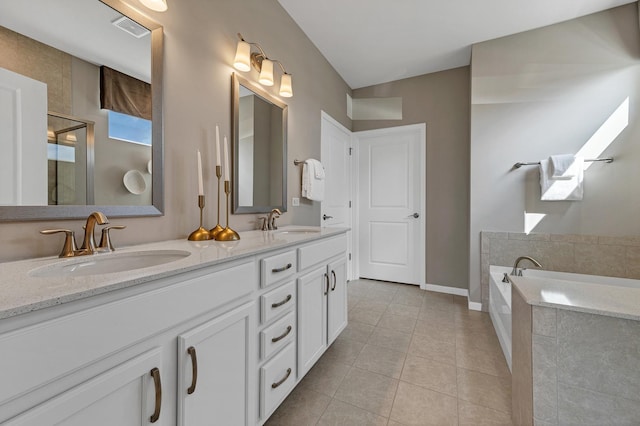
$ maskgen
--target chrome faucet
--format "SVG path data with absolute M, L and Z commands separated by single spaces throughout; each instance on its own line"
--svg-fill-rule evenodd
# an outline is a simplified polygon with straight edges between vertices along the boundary
M 278 219 L 282 213 L 279 209 L 275 208 L 270 212 L 266 222 L 267 222 L 267 230 L 276 230 L 277 228 L 276 221 L 277 217 Z M 264 227 L 263 225 L 263 229 L 264 231 Z
M 537 267 L 542 268 L 542 266 L 538 261 L 533 258 L 529 256 L 519 256 L 514 263 L 514 265 L 510 275 L 515 276 L 522 276 L 522 269 L 518 269 L 519 265 L 520 262 L 524 260 L 528 260 L 532 263 Z
M 103 213 L 99 212 L 92 212 L 88 217 L 86 221 L 85 228 L 85 232 L 82 245 L 77 255 L 88 254 L 93 254 L 97 252 L 97 247 L 94 234 L 95 226 L 96 224 L 103 225 L 110 223 L 107 218 Z

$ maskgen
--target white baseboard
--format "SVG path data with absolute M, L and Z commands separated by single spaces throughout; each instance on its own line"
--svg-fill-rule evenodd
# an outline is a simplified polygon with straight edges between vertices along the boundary
M 469 310 L 480 311 L 482 310 L 482 303 L 476 302 L 468 301 L 468 308 Z
M 468 298 L 468 289 L 444 286 L 429 284 L 424 284 L 421 288 L 428 291 L 450 294 L 466 297 Z M 473 302 L 468 299 L 468 310 L 482 311 L 482 304 L 478 302 Z
M 467 289 L 452 287 L 444 286 L 429 284 L 425 284 L 422 288 L 426 290 L 431 291 L 442 293 L 451 294 L 461 296 L 468 297 L 468 291 Z

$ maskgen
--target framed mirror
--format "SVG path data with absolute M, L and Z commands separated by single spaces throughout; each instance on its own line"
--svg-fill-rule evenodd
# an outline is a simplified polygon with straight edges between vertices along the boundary
M 234 73 L 232 77 L 232 103 L 233 179 L 233 213 L 265 213 L 277 208 L 284 212 L 286 211 L 287 183 L 287 105 L 258 86 Z
M 163 28 L 121 0 L 68 0 L 60 3 L 47 0 L 22 0 L 18 2 L 3 2 L 0 6 L 0 147 L 4 153 L 0 160 L 0 221 L 86 218 L 92 211 L 99 210 L 112 217 L 162 215 L 164 207 L 163 174 L 162 72 Z

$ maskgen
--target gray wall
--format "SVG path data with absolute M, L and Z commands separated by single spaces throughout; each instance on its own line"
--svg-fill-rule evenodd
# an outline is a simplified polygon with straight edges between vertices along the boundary
M 353 98 L 382 97 L 402 97 L 403 120 L 353 121 L 353 131 L 359 131 L 420 123 L 426 123 L 427 132 L 426 143 L 427 168 L 426 173 L 426 232 L 427 236 L 426 259 L 426 283 L 467 289 L 468 277 L 466 258 L 469 248 L 468 236 L 469 208 L 469 124 L 470 71 L 469 66 L 445 71 L 354 90 Z
M 478 44 L 473 47 L 471 73 L 470 257 L 469 264 L 471 298 L 478 303 L 481 299 L 480 231 L 524 232 L 526 212 L 545 216 L 531 232 L 539 233 L 613 236 L 640 235 L 640 199 L 636 187 L 640 177 L 640 143 L 639 101 L 637 97 L 640 92 L 640 40 L 637 5 L 632 4 L 551 26 Z M 510 170 L 513 164 L 520 161 L 537 161 L 553 154 L 577 153 L 589 140 L 603 140 L 605 148 L 601 155 L 616 157 L 613 164 L 595 163 L 585 173 L 584 199 L 580 201 L 541 202 L 537 167 Z M 601 127 L 611 127 L 621 117 L 623 125 L 616 132 L 598 132 Z
M 320 118 L 322 109 L 350 129 L 352 124 L 346 115 L 345 94 L 352 91 L 290 17 L 275 0 L 185 0 L 169 2 L 169 10 L 164 13 L 143 12 L 163 24 L 165 33 L 164 80 L 165 150 L 165 213 L 164 217 L 115 219 L 111 222 L 127 225 L 127 230 L 113 236 L 114 244 L 118 246 L 186 237 L 196 227 L 198 218 L 197 197 L 197 171 L 195 165 L 195 150 L 200 149 L 203 155 L 206 199 L 206 226 L 214 226 L 216 206 L 214 155 L 215 124 L 219 124 L 221 135 L 230 135 L 230 101 L 232 65 L 237 41 L 236 33 L 241 32 L 248 40 L 258 42 L 270 56 L 282 61 L 293 76 L 294 97 L 284 100 L 289 105 L 288 164 L 288 200 L 300 193 L 300 168 L 293 165 L 293 158 L 320 157 Z M 81 233 L 82 220 L 52 222 L 0 223 L 0 261 L 57 254 L 63 242 L 58 238 L 39 235 L 38 230 L 53 227 L 70 227 Z M 279 220 L 283 224 L 320 224 L 320 204 L 314 203 L 292 208 Z M 238 230 L 254 229 L 256 215 L 232 215 L 231 226 Z M 257 71 L 242 74 L 247 78 L 257 81 Z M 129 0 L 134 7 L 141 7 L 137 1 Z M 278 88 L 274 86 L 271 91 L 276 97 Z

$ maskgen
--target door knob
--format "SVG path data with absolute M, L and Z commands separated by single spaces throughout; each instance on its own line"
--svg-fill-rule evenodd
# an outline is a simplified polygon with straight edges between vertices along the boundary
M 420 214 L 416 212 L 411 215 L 408 217 L 419 218 L 420 216 Z
M 323 220 L 333 219 L 332 218 L 334 217 L 332 216 L 328 216 L 330 215 L 323 214 L 323 218 L 322 216 Z

